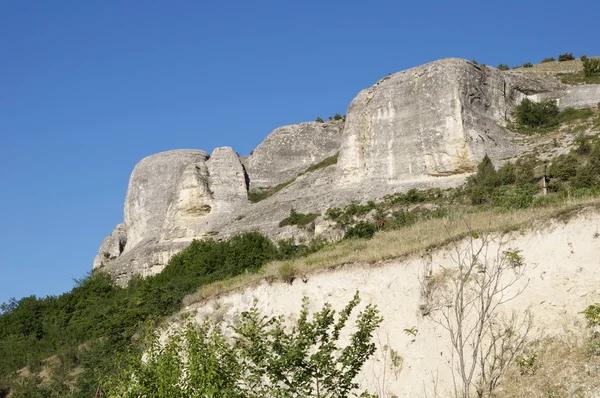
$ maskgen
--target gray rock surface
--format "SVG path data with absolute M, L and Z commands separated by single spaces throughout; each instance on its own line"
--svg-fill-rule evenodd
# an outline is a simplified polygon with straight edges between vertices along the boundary
M 125 202 L 124 215 L 124 221 L 127 231 L 127 243 L 124 250 L 127 251 L 134 247 L 145 238 L 160 234 L 167 212 L 168 207 L 173 198 L 177 194 L 176 187 L 182 173 L 190 163 L 204 162 L 209 155 L 203 150 L 173 150 L 152 155 L 141 160 L 135 167 L 130 179 Z
M 596 107 L 600 98 L 600 85 L 591 85 L 569 86 L 559 90 L 542 93 L 529 96 L 530 99 L 537 101 L 544 99 L 555 99 L 560 110 L 568 107 L 579 108 L 589 108 Z
M 294 177 L 311 165 L 315 164 L 339 151 L 344 125 L 344 121 L 330 121 L 325 123 L 309 122 L 280 127 L 274 130 L 252 153 L 245 162 L 246 169 L 250 177 L 250 188 L 265 188 L 275 186 Z
M 505 129 L 509 113 L 518 101 L 511 93 L 511 85 L 501 72 L 493 68 L 478 66 L 461 59 L 445 59 L 391 75 L 381 80 L 371 88 L 361 91 L 349 106 L 339 161 L 343 174 L 342 184 L 356 184 L 366 180 L 382 180 L 390 184 L 467 173 L 475 170 L 477 164 L 486 153 L 497 163 L 513 156 L 518 149 Z M 535 87 L 541 91 L 545 87 Z
M 148 276 L 161 271 L 172 255 L 180 251 L 194 239 L 223 239 L 248 231 L 260 231 L 275 240 L 292 237 L 298 240 L 309 239 L 316 235 L 335 240 L 341 238 L 340 230 L 320 216 L 310 228 L 278 227 L 279 222 L 289 215 L 291 207 L 301 213 L 324 213 L 328 208 L 345 205 L 352 200 L 364 201 L 381 199 L 387 194 L 406 191 L 411 188 L 452 187 L 462 183 L 486 153 L 498 164 L 519 154 L 528 148 L 505 128 L 516 105 L 527 96 L 536 100 L 547 98 L 559 99 L 560 106 L 591 106 L 600 101 L 600 85 L 563 86 L 554 78 L 514 72 L 500 72 L 494 68 L 478 66 L 462 59 L 444 59 L 385 77 L 369 88 L 360 92 L 348 107 L 346 122 L 304 123 L 281 127 L 272 132 L 248 157 L 240 159 L 233 149 L 226 147 L 216 148 L 210 157 L 205 151 L 185 150 L 164 152 L 145 158 L 137 164 L 130 179 L 125 206 L 124 225 L 120 225 L 102 243 L 93 265 L 111 273 L 123 284 L 134 274 Z M 247 189 L 274 186 L 294 178 L 294 182 L 257 204 L 247 201 Z M 338 152 L 338 164 L 302 174 L 307 168 Z
M 118 224 L 111 234 L 103 240 L 98 253 L 94 259 L 93 268 L 97 268 L 102 267 L 117 259 L 123 253 L 127 240 L 127 236 L 126 229 L 124 224 Z

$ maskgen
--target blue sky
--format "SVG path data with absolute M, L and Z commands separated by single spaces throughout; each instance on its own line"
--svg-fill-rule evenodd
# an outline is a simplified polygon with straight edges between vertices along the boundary
M 585 0 L 569 3 L 554 1 L 350 1 L 140 1 L 0 1 L 0 302 L 33 294 L 40 296 L 64 292 L 89 271 L 101 240 L 123 219 L 123 205 L 129 176 L 136 162 L 149 154 L 177 148 L 195 148 L 209 150 L 227 144 L 245 156 L 277 126 L 343 113 L 356 93 L 389 73 L 445 57 L 461 57 L 492 65 L 533 62 L 562 53 L 600 55 L 597 31 L 600 1 Z

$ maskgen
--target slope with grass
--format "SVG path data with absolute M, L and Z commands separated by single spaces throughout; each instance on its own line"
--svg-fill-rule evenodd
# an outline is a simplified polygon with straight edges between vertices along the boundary
M 423 275 L 425 264 L 432 265 L 433 274 L 456 267 L 454 245 L 464 249 L 473 240 L 476 245 L 484 235 L 491 238 L 487 260 L 492 261 L 496 253 L 511 249 L 519 249 L 526 265 L 525 277 L 510 292 L 523 288 L 523 293 L 502 307 L 504 312 L 531 310 L 534 317 L 534 326 L 528 342 L 550 337 L 567 338 L 562 332 L 583 325 L 583 317 L 578 313 L 600 299 L 600 237 L 600 202 L 596 199 L 571 202 L 541 209 L 516 211 L 509 213 L 480 213 L 418 223 L 403 230 L 377 233 L 372 240 L 351 240 L 301 259 L 271 263 L 257 275 L 240 277 L 235 281 L 209 286 L 196 294 L 197 302 L 189 299 L 185 314 L 192 314 L 197 320 L 218 319 L 227 322 L 250 306 L 255 297 L 266 315 L 285 315 L 287 319 L 294 320 L 298 313 L 292 311 L 305 295 L 311 297 L 315 310 L 328 301 L 338 308 L 358 290 L 367 303 L 377 304 L 384 319 L 377 336 L 378 348 L 375 357 L 361 373 L 361 386 L 383 396 L 416 397 L 432 396 L 435 388 L 441 396 L 449 396 L 452 389 L 450 340 L 445 329 L 422 313 L 423 297 L 419 277 Z M 392 367 L 389 356 L 391 348 L 402 357 L 402 367 Z M 528 383 L 525 374 L 520 384 Z M 475 230 L 479 238 L 471 239 Z

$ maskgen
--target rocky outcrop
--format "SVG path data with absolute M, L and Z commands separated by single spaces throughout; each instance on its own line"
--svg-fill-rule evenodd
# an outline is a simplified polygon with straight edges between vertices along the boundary
M 300 230 L 295 227 L 279 228 L 278 223 L 289 214 L 291 208 L 303 213 L 324 213 L 330 207 L 341 206 L 352 200 L 377 200 L 388 194 L 413 188 L 450 187 L 462 183 L 487 153 L 497 165 L 512 158 L 525 149 L 506 128 L 513 108 L 525 97 L 559 99 L 559 106 L 593 106 L 600 101 L 600 85 L 563 86 L 554 78 L 483 67 L 461 59 L 444 59 L 387 76 L 368 89 L 361 91 L 349 106 L 345 121 L 301 123 L 276 129 L 247 158 L 241 159 L 231 147 L 216 148 L 211 155 L 201 150 L 182 150 L 165 152 L 150 156 L 140 161 L 133 171 L 126 196 L 124 222 L 103 242 L 93 267 L 108 270 L 123 283 L 134 274 L 149 275 L 161 271 L 169 258 L 195 239 L 213 238 L 222 239 L 247 231 L 259 231 L 275 239 L 288 238 L 309 239 L 316 234 L 335 240 L 339 234 L 319 216 L 313 229 Z M 262 201 L 252 204 L 247 198 L 248 189 L 274 187 L 284 182 L 289 183 Z M 339 152 L 337 163 L 305 173 L 306 169 Z
M 510 83 L 501 72 L 493 68 L 482 67 L 460 59 L 447 59 L 421 66 L 386 77 L 370 88 L 360 92 L 349 107 L 339 163 L 343 173 L 343 183 L 354 184 L 367 180 L 382 180 L 390 184 L 466 173 L 474 171 L 478 162 L 487 153 L 494 161 L 499 162 L 511 157 L 517 152 L 517 148 L 504 128 L 508 120 L 507 116 L 518 99 L 511 95 Z M 549 89 L 552 85 L 548 83 L 537 90 Z
M 201 150 L 176 150 L 159 153 L 142 159 L 135 167 L 130 179 L 125 202 L 124 215 L 124 222 L 127 233 L 127 243 L 124 250 L 127 251 L 134 247 L 145 238 L 159 235 L 163 227 L 168 208 L 177 192 L 176 188 L 183 171 L 192 163 L 203 162 L 208 158 L 208 154 Z
M 102 267 L 109 264 L 116 259 L 123 253 L 127 240 L 127 233 L 124 224 L 118 224 L 111 234 L 103 240 L 98 253 L 94 259 L 93 266 L 95 268 Z
M 247 171 L 250 176 L 250 187 L 255 188 L 265 188 L 275 186 L 294 177 L 311 165 L 317 163 L 339 151 L 344 125 L 344 121 L 332 121 L 324 123 L 310 122 L 280 127 L 273 131 L 252 153 L 245 163 Z

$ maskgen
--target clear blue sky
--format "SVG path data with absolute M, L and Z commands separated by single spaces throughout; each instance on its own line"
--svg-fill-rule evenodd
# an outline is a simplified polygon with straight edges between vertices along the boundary
M 14 296 L 59 294 L 73 287 L 72 278 L 82 277 L 90 270 L 101 240 L 121 221 L 129 174 L 138 160 L 153 153 L 178 148 L 196 148 L 211 151 L 215 146 L 231 145 L 242 155 L 248 154 L 268 133 L 278 126 L 343 113 L 356 93 L 389 73 L 445 57 L 462 57 L 488 64 L 536 62 L 563 52 L 600 56 L 597 26 L 600 22 L 600 4 L 597 0 L 561 1 L 323 1 L 201 1 L 48 1 L 2 0 L 0 6 L 0 303 Z

